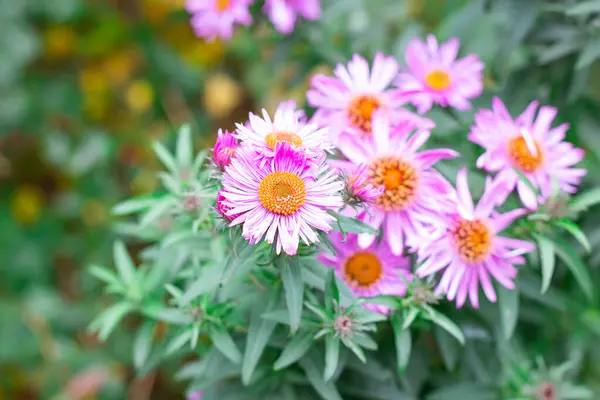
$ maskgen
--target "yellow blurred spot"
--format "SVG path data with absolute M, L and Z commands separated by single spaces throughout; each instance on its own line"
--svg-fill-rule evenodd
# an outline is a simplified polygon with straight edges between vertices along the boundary
M 182 58 L 189 64 L 194 66 L 205 67 L 215 65 L 223 58 L 224 48 L 222 44 L 219 40 L 209 43 L 200 40 L 187 46 L 181 50 Z
M 103 93 L 108 91 L 109 87 L 109 83 L 106 76 L 101 69 L 95 66 L 87 67 L 81 70 L 79 74 L 79 85 L 82 91 L 87 94 L 92 93 Z
M 121 51 L 110 55 L 103 63 L 103 71 L 106 77 L 115 85 L 123 85 L 129 80 L 134 70 L 136 62 L 136 53 L 125 51 Z
M 131 110 L 138 113 L 142 113 L 148 110 L 152 105 L 154 98 L 154 93 L 152 88 L 150 84 L 146 81 L 138 80 L 129 85 L 126 91 L 126 100 L 127 104 Z
M 421 16 L 423 12 L 424 6 L 424 1 L 422 0 L 408 0 L 406 6 L 406 12 L 408 16 L 415 18 L 417 18 Z
M 13 194 L 11 205 L 11 211 L 14 219 L 24 225 L 31 225 L 37 222 L 44 200 L 42 191 L 37 187 L 29 185 L 25 185 L 18 188 Z
M 45 52 L 48 57 L 56 59 L 65 57 L 71 54 L 75 47 L 77 39 L 77 36 L 75 32 L 71 27 L 65 26 L 54 26 L 47 29 L 44 33 Z
M 158 181 L 156 175 L 153 171 L 145 170 L 141 170 L 138 174 L 133 180 L 130 185 L 131 192 L 137 195 L 151 192 L 155 190 L 158 184 Z
M 109 108 L 108 97 L 104 94 L 99 94 L 95 95 L 88 95 L 84 97 L 83 109 L 86 115 L 90 118 L 94 120 L 103 120 L 107 116 Z
M 204 98 L 204 105 L 208 114 L 215 118 L 221 118 L 230 114 L 232 110 L 240 104 L 242 93 L 240 85 L 228 76 L 223 74 L 218 74 L 208 78 L 205 85 Z
M 142 8 L 143 12 L 146 17 L 151 23 L 156 24 L 160 23 L 171 13 L 175 11 L 179 10 L 183 8 L 185 4 L 185 0 L 143 0 L 142 4 Z
M 96 226 L 101 224 L 106 221 L 107 216 L 107 212 L 106 207 L 101 201 L 94 199 L 88 200 L 83 204 L 82 211 L 82 219 L 85 225 L 90 226 Z

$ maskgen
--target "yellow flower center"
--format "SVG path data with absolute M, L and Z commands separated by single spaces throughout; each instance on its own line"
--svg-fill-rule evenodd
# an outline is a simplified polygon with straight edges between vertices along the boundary
M 216 0 L 216 9 L 221 12 L 225 10 L 229 7 L 231 0 Z
M 277 143 L 286 142 L 294 146 L 301 146 L 303 142 L 300 136 L 294 133 L 288 132 L 274 132 L 267 135 L 265 139 L 266 144 L 270 149 L 274 150 Z
M 356 288 L 368 288 L 379 281 L 383 274 L 382 264 L 376 255 L 370 252 L 357 252 L 347 258 L 343 266 L 343 273 L 348 283 L 349 283 Z
M 350 104 L 348 111 L 348 114 L 351 124 L 358 128 L 365 133 L 370 134 L 371 132 L 372 116 L 375 110 L 379 108 L 381 104 L 374 96 L 358 96 Z
M 260 183 L 258 191 L 260 200 L 263 206 L 268 210 L 276 214 L 287 216 L 294 214 L 305 203 L 306 197 L 306 190 L 304 181 L 298 175 L 288 172 L 273 172 L 265 177 Z
M 377 199 L 375 204 L 381 209 L 385 211 L 399 211 L 405 209 L 415 197 L 418 182 L 418 178 L 416 169 L 406 162 L 397 157 L 384 157 L 373 162 L 369 167 L 370 182 L 376 187 L 384 187 L 386 191 Z
M 484 221 L 478 220 L 468 221 L 470 220 L 460 220 L 454 228 L 452 232 L 457 251 L 462 260 L 468 263 L 476 263 L 485 259 L 488 255 L 491 249 L 492 235 L 488 227 Z
M 525 172 L 534 172 L 540 167 L 544 160 L 543 154 L 539 144 L 536 140 L 534 143 L 536 149 L 535 156 L 531 151 L 525 140 L 522 136 L 519 136 L 510 140 L 508 144 L 508 153 L 514 166 Z
M 433 89 L 438 91 L 448 89 L 451 85 L 451 80 L 449 74 L 441 70 L 433 70 L 427 74 L 425 78 L 425 82 L 429 88 Z

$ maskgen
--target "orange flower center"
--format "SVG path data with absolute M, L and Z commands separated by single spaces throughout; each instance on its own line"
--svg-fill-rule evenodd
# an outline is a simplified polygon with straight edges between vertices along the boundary
M 374 96 L 360 96 L 351 101 L 348 112 L 350 123 L 365 133 L 369 134 L 371 131 L 371 123 L 373 112 L 379 108 L 381 104 Z
M 485 259 L 488 255 L 491 249 L 492 235 L 487 225 L 484 221 L 478 220 L 468 221 L 470 220 L 460 220 L 454 228 L 452 232 L 455 245 L 462 260 L 468 263 L 476 263 Z
M 370 182 L 376 187 L 384 187 L 386 191 L 377 199 L 375 204 L 384 211 L 399 211 L 405 209 L 415 197 L 418 180 L 417 172 L 415 168 L 401 159 L 396 157 L 384 157 L 373 162 L 369 167 Z
M 343 273 L 347 281 L 354 287 L 363 288 L 367 288 L 375 284 L 381 279 L 383 272 L 382 264 L 376 255 L 370 252 L 357 252 L 346 259 L 343 268 Z
M 512 161 L 514 166 L 525 172 L 534 172 L 540 167 L 544 160 L 542 151 L 538 142 L 534 141 L 536 151 L 533 155 L 524 138 L 520 136 L 510 140 L 508 144 L 508 153 Z
M 425 82 L 429 88 L 438 91 L 448 89 L 451 85 L 451 80 L 449 74 L 441 70 L 433 70 L 427 74 L 425 78 Z
M 306 197 L 306 190 L 304 181 L 298 175 L 288 172 L 274 172 L 269 174 L 261 181 L 258 191 L 260 201 L 264 207 L 275 214 L 287 216 L 294 214 L 305 203 Z
M 294 146 L 301 146 L 303 142 L 301 138 L 296 134 L 289 132 L 274 132 L 267 135 L 265 141 L 268 147 L 273 150 L 275 149 L 277 143 L 286 142 Z
M 229 7 L 231 0 L 216 0 L 216 9 L 221 12 L 225 10 Z

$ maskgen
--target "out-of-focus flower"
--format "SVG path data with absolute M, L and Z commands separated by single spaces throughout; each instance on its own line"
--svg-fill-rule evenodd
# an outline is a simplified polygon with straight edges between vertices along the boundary
M 196 391 L 187 396 L 187 400 L 202 400 L 203 394 L 201 391 Z
M 497 179 L 487 188 L 478 204 L 474 206 L 468 185 L 466 169 L 462 169 L 457 176 L 456 205 L 453 211 L 438 215 L 444 222 L 431 240 L 425 242 L 419 251 L 419 262 L 423 262 L 416 273 L 421 278 L 445 269 L 435 293 L 446 293 L 449 300 L 456 300 L 457 307 L 462 307 L 468 295 L 472 306 L 477 308 L 479 304 L 478 294 L 480 283 L 487 298 L 492 302 L 496 302 L 496 294 L 490 279 L 490 275 L 506 288 L 514 289 L 514 279 L 519 271 L 513 265 L 526 263 L 523 254 L 535 251 L 535 245 L 526 241 L 500 236 L 498 235 L 517 218 L 525 214 L 525 209 L 517 209 L 501 214 L 494 214 L 495 197 L 504 195 L 507 189 L 505 181 Z
M 64 26 L 53 26 L 44 31 L 44 38 L 45 52 L 48 57 L 52 59 L 61 59 L 70 55 L 73 51 L 77 43 L 77 35 L 73 28 L 68 26 Z
M 130 79 L 132 74 L 134 71 L 137 61 L 137 54 L 132 51 L 118 51 L 108 56 L 104 61 L 102 65 L 102 71 L 112 84 L 119 86 L 125 84 Z
M 142 80 L 138 80 L 131 83 L 126 90 L 126 101 L 129 108 L 136 113 L 142 113 L 147 111 L 152 106 L 154 99 L 154 92 L 152 86 L 146 81 Z
M 300 149 L 306 152 L 311 157 L 333 148 L 333 144 L 329 141 L 328 130 L 324 128 L 319 129 L 316 125 L 301 123 L 299 118 L 302 114 L 298 113 L 293 102 L 283 102 L 278 107 L 272 121 L 267 112 L 263 109 L 263 118 L 251 113 L 247 125 L 237 124 L 237 131 L 234 135 L 245 145 L 249 145 L 260 155 L 270 158 L 274 156 L 277 144 L 286 142 L 293 149 Z
M 318 109 L 313 118 L 314 122 L 320 125 L 330 127 L 334 142 L 342 132 L 369 138 L 371 134 L 373 113 L 378 110 L 387 113 L 390 123 L 395 124 L 402 122 L 425 129 L 432 128 L 435 124 L 431 121 L 403 109 L 402 105 L 406 104 L 406 97 L 401 90 L 389 88 L 391 83 L 397 75 L 399 67 L 395 59 L 379 53 L 375 56 L 371 70 L 367 61 L 359 55 L 354 55 L 348 66 L 338 65 L 334 71 L 335 78 L 319 74 L 314 76 L 311 80 L 311 88 L 307 93 L 308 104 Z
M 187 11 L 192 15 L 191 24 L 197 36 L 204 38 L 210 41 L 214 40 L 218 37 L 228 41 L 233 35 L 235 24 L 250 25 L 252 21 L 252 17 L 249 11 L 249 6 L 255 0 L 187 0 L 186 5 Z
M 151 23 L 158 24 L 164 21 L 167 16 L 171 13 L 177 10 L 183 9 L 185 5 L 185 0 L 142 0 L 142 9 L 145 16 Z
M 346 199 L 346 203 L 350 205 L 369 203 L 373 203 L 385 190 L 385 186 L 375 187 L 370 181 L 367 169 L 367 164 L 363 164 L 355 168 L 356 169 L 346 178 L 346 188 L 345 193 Z
M 109 82 L 106 75 L 99 66 L 89 66 L 81 70 L 79 74 L 79 85 L 81 89 L 84 94 L 89 95 L 95 95 L 99 93 L 103 93 L 108 92 L 110 87 Z
M 384 235 L 393 253 L 397 255 L 402 254 L 405 243 L 412 247 L 419 243 L 430 234 L 429 225 L 441 221 L 440 212 L 452 204 L 447 196 L 452 192 L 452 187 L 432 166 L 441 159 L 454 158 L 459 154 L 449 149 L 434 149 L 418 152 L 431 135 L 428 131 L 418 131 L 414 133 L 412 127 L 404 124 L 391 129 L 386 117 L 378 112 L 373 119 L 373 141 L 363 141 L 360 137 L 347 135 L 338 145 L 339 149 L 351 162 L 329 161 L 333 165 L 345 171 L 352 171 L 355 165 L 367 164 L 370 183 L 377 188 L 385 188 L 383 193 L 364 216 L 365 222 L 377 229 L 384 226 Z M 377 237 L 372 234 L 364 233 L 359 235 L 358 244 L 364 248 L 369 247 Z
M 278 31 L 284 34 L 289 34 L 293 31 L 298 15 L 308 20 L 317 20 L 321 14 L 321 9 L 320 0 L 266 0 L 265 2 L 264 9 L 272 23 Z
M 207 78 L 204 91 L 204 105 L 208 114 L 214 118 L 220 118 L 225 117 L 230 114 L 233 109 L 239 105 L 242 97 L 242 90 L 239 84 L 228 76 L 223 74 L 218 74 Z
M 328 266 L 334 268 L 337 275 L 346 282 L 356 296 L 367 298 L 382 294 L 404 296 L 406 292 L 406 283 L 412 279 L 410 271 L 410 260 L 402 256 L 394 255 L 386 242 L 374 243 L 365 250 L 358 245 L 358 234 L 348 234 L 346 240 L 340 232 L 333 232 L 328 236 L 335 250 L 335 256 L 325 253 L 319 255 L 319 261 Z M 365 307 L 372 310 L 386 315 L 388 310 L 385 306 L 364 303 Z
M 219 129 L 217 139 L 215 145 L 213 149 L 213 162 L 219 169 L 223 169 L 231 163 L 231 159 L 235 156 L 236 151 L 239 145 L 238 140 L 230 132 Z
M 536 209 L 538 204 L 549 198 L 552 193 L 552 179 L 556 180 L 561 191 L 574 194 L 582 176 L 586 174 L 586 170 L 572 167 L 583 159 L 584 151 L 563 140 L 569 124 L 562 124 L 554 128 L 550 127 L 557 113 L 557 109 L 549 106 L 541 106 L 536 119 L 537 102 L 532 102 L 518 118 L 514 121 L 500 98 L 493 98 L 493 110 L 480 110 L 475 117 L 475 123 L 468 138 L 487 150 L 477 161 L 477 166 L 489 172 L 499 172 L 498 178 L 506 181 L 511 191 L 516 187 L 521 200 L 528 209 Z M 540 190 L 542 196 L 538 199 L 534 192 L 519 176 L 515 169 L 525 175 L 534 187 Z
M 471 108 L 469 100 L 480 95 L 483 90 L 483 74 L 484 64 L 477 55 L 472 54 L 457 60 L 457 56 L 459 48 L 459 40 L 454 38 L 439 46 L 435 36 L 429 34 L 426 43 L 416 38 L 409 43 L 404 57 L 409 69 L 400 73 L 396 82 L 397 87 L 407 94 L 411 102 L 416 106 L 419 113 L 423 113 L 429 110 L 435 102 L 444 107 L 450 106 L 460 110 L 467 110 Z
M 326 210 L 339 208 L 344 204 L 339 194 L 343 185 L 337 178 L 335 171 L 317 166 L 305 153 L 294 150 L 286 141 L 276 145 L 274 159 L 261 168 L 256 160 L 258 154 L 248 146 L 241 147 L 232 161 L 225 171 L 221 193 L 225 200 L 223 204 L 231 209 L 226 214 L 230 216 L 241 214 L 231 222 L 231 226 L 243 223 L 243 236 L 252 243 L 260 241 L 264 236 L 267 243 L 274 243 L 277 235 L 276 251 L 279 255 L 282 249 L 289 255 L 295 255 L 301 238 L 307 245 L 317 241 L 318 237 L 313 228 L 327 232 L 332 229 L 330 223 L 335 220 Z
M 38 187 L 27 185 L 25 185 L 18 188 L 13 194 L 11 204 L 11 210 L 14 219 L 25 226 L 32 225 L 38 221 L 39 217 L 44 201 L 43 193 Z

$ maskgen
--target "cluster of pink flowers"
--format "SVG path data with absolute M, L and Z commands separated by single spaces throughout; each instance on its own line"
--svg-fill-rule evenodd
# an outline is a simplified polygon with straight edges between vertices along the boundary
M 187 0 L 186 9 L 192 15 L 191 24 L 197 36 L 213 41 L 218 37 L 228 41 L 233 35 L 235 25 L 251 26 L 252 22 L 252 16 L 249 9 L 255 0 Z M 284 34 L 289 34 L 293 31 L 297 18 L 300 16 L 308 20 L 316 20 L 320 17 L 321 11 L 320 0 L 265 0 L 263 10 L 278 31 Z
M 488 172 L 484 193 L 478 203 L 474 204 L 467 180 L 467 169 L 460 169 L 454 186 L 434 168 L 438 162 L 461 156 L 452 149 L 427 147 L 434 123 L 423 114 L 435 106 L 466 110 L 472 108 L 471 101 L 482 93 L 484 64 L 473 54 L 458 59 L 459 41 L 454 38 L 440 45 L 431 34 L 425 42 L 415 38 L 408 44 L 404 67 L 393 58 L 377 53 L 372 64 L 356 54 L 347 65 L 337 65 L 332 76 L 317 75 L 312 78 L 306 101 L 316 109 L 309 123 L 291 103 L 282 103 L 272 120 L 265 111 L 262 117 L 251 114 L 247 125 L 238 125 L 235 133 L 221 133 L 214 154 L 215 163 L 224 168 L 223 185 L 217 204 L 219 210 L 232 225 L 243 224 L 242 233 L 252 244 L 264 239 L 289 255 L 296 254 L 300 239 L 308 245 L 318 241 L 316 230 L 329 232 L 334 219 L 326 210 L 335 210 L 344 215 L 357 218 L 379 231 L 379 235 L 367 233 L 344 235 L 332 232 L 328 237 L 336 251 L 336 255 L 322 254 L 319 259 L 336 272 L 358 296 L 369 297 L 381 294 L 404 296 L 407 282 L 414 278 L 407 253 L 414 253 L 420 265 L 413 274 L 420 277 L 442 273 L 436 291 L 461 306 L 469 299 L 472 306 L 479 307 L 479 287 L 491 302 L 497 300 L 492 280 L 507 288 L 513 288 L 518 265 L 525 263 L 524 255 L 536 249 L 533 244 L 502 234 L 515 220 L 546 201 L 556 184 L 563 192 L 573 193 L 586 171 L 573 166 L 583 158 L 583 151 L 564 141 L 568 125 L 551 126 L 558 111 L 553 107 L 541 106 L 534 101 L 514 120 L 501 101 L 495 97 L 491 110 L 478 110 L 468 139 L 484 148 L 476 166 Z M 515 189 L 525 207 L 502 213 L 496 210 Z M 336 149 L 340 157 L 326 159 L 326 153 Z M 367 304 L 373 310 L 384 313 L 386 308 Z

